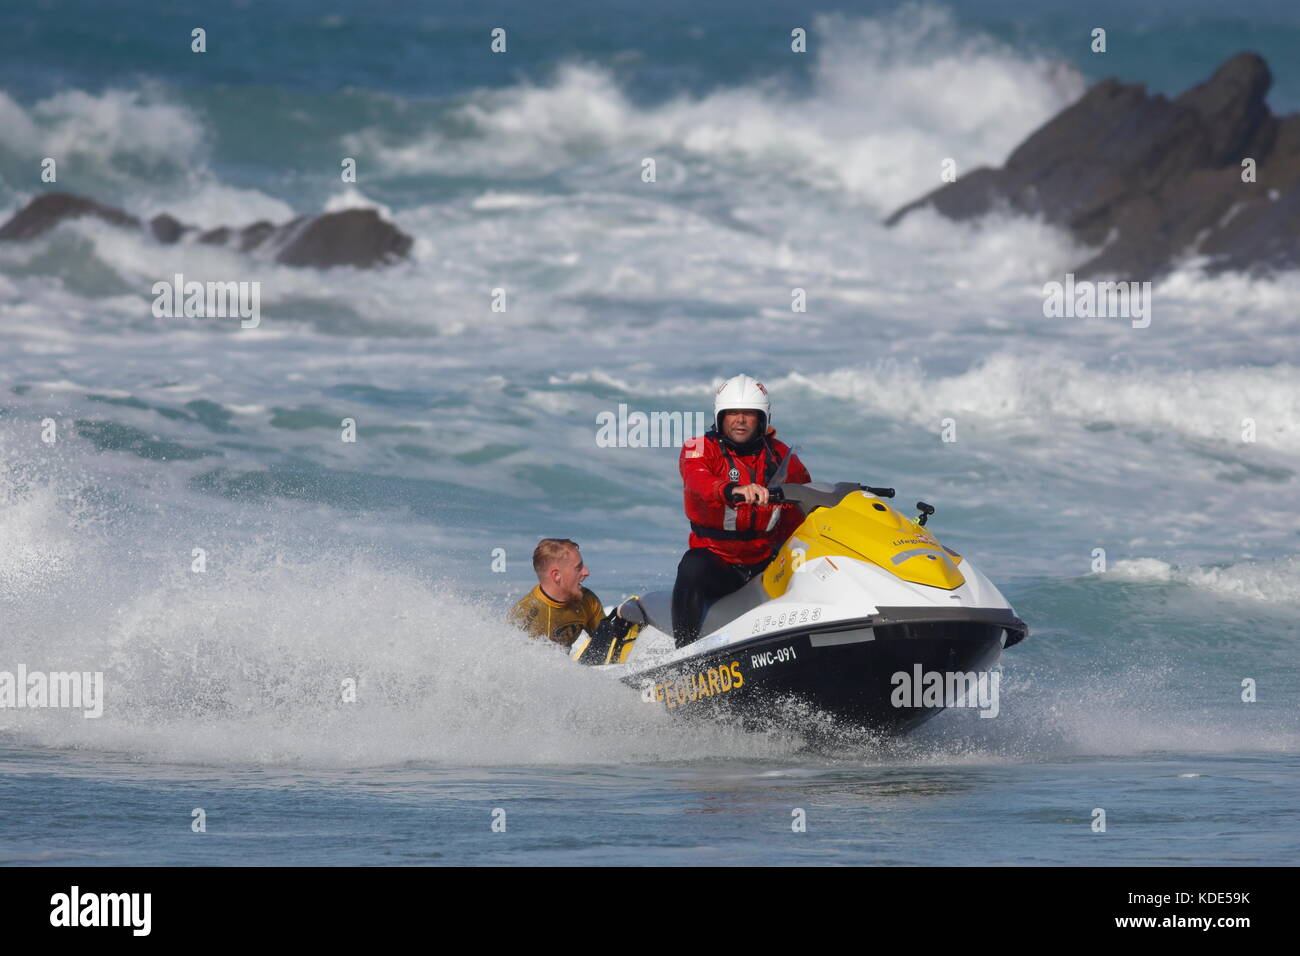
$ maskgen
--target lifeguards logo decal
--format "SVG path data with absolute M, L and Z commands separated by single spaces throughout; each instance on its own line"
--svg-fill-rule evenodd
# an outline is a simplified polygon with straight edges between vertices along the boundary
M 686 674 L 669 681 L 646 686 L 643 691 L 643 699 L 649 702 L 661 701 L 670 709 L 730 692 L 744 686 L 744 678 L 741 672 L 739 660 L 717 667 L 711 667 L 704 671 Z

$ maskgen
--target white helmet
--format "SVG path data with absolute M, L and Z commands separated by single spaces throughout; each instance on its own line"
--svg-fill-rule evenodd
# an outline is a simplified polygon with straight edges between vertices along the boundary
M 763 384 L 745 374 L 739 374 L 725 381 L 716 392 L 714 405 L 716 430 L 722 431 L 722 413 L 727 410 L 757 410 L 763 415 L 763 421 L 759 426 L 759 435 L 764 434 L 771 421 L 771 405 L 768 393 Z

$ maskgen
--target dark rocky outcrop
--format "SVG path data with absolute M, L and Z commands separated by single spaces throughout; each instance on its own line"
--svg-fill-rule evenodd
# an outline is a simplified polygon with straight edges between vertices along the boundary
M 276 232 L 276 227 L 268 221 L 261 220 L 243 228 L 240 232 L 239 247 L 241 251 L 246 252 L 255 248 Z
M 221 227 L 200 232 L 165 213 L 153 217 L 147 224 L 148 234 L 162 244 L 175 244 L 191 233 L 198 233 L 195 241 L 206 244 L 232 246 L 243 252 L 273 249 L 275 260 L 290 266 L 327 268 L 332 266 L 377 267 L 406 257 L 413 239 L 370 209 L 354 209 L 308 217 L 300 217 L 280 226 L 262 220 L 240 229 Z M 64 221 L 91 215 L 124 228 L 146 229 L 137 217 L 86 198 L 66 193 L 46 193 L 34 199 L 0 228 L 0 239 L 23 240 L 39 237 Z
M 352 209 L 300 221 L 297 229 L 293 230 L 276 258 L 287 265 L 308 266 L 356 265 L 366 267 L 406 256 L 413 240 L 384 221 L 374 209 Z
M 140 228 L 140 220 L 116 208 L 103 205 L 92 200 L 71 194 L 55 192 L 38 196 L 0 228 L 0 239 L 11 239 L 20 240 L 38 237 L 65 220 L 89 216 L 100 218 L 115 225 Z
M 179 241 L 180 237 L 189 229 L 169 214 L 163 213 L 152 218 L 149 224 L 151 233 L 158 241 L 169 244 Z
M 1300 114 L 1278 119 L 1264 103 L 1272 78 L 1265 61 L 1254 53 L 1242 53 L 1226 61 L 1209 79 L 1173 99 L 1147 93 L 1144 86 L 1105 79 L 1020 144 L 1000 169 L 980 168 L 896 211 L 885 221 L 890 226 L 915 209 L 927 206 L 954 220 L 972 219 L 998 209 L 1037 216 L 1069 230 L 1078 241 L 1095 248 L 1095 255 L 1072 270 L 1080 277 L 1104 275 L 1139 280 L 1160 276 L 1183 254 L 1205 255 L 1210 272 L 1235 270 L 1259 273 L 1300 267 Z M 1255 182 L 1242 182 L 1242 160 L 1255 160 Z

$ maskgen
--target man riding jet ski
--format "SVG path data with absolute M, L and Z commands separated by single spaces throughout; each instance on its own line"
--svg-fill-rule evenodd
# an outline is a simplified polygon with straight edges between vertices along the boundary
M 690 715 L 753 717 L 760 725 L 783 724 L 800 731 L 859 728 L 888 733 L 907 732 L 948 706 L 980 707 L 981 716 L 998 716 L 998 674 L 991 672 L 1003 650 L 1023 640 L 1029 630 L 996 587 L 963 556 L 941 544 L 925 524 L 935 509 L 919 501 L 917 517 L 907 517 L 886 504 L 895 491 L 854 483 L 812 482 L 803 464 L 771 431 L 771 403 L 765 387 L 743 374 L 724 383 L 715 397 L 715 429 L 684 447 L 680 460 L 686 511 L 691 523 L 690 547 L 681 560 L 673 592 L 651 592 L 625 604 L 619 614 L 638 623 L 621 646 L 594 640 L 573 655 L 640 690 L 644 701 Z
M 991 671 L 1004 649 L 1024 639 L 1029 630 L 997 588 L 964 557 L 939 542 L 926 524 L 935 509 L 921 501 L 913 519 L 886 504 L 895 491 L 854 483 L 813 482 L 791 450 L 772 436 L 767 390 L 745 375 L 726 382 L 715 398 L 715 429 L 683 450 L 680 461 L 692 534 L 672 592 L 653 592 L 625 602 L 616 613 L 634 625 L 622 641 L 585 639 L 575 643 L 572 656 L 640 690 L 644 701 L 684 715 L 731 717 L 818 734 L 860 727 L 882 733 L 905 733 L 949 706 L 979 707 L 981 716 L 996 717 L 999 675 Z
M 906 733 L 949 706 L 979 707 L 981 716 L 997 717 L 1000 674 L 992 671 L 1003 650 L 1023 640 L 1029 630 L 996 587 L 963 556 L 941 544 L 924 524 L 935 509 L 919 501 L 920 515 L 909 518 L 884 503 L 895 491 L 852 483 L 807 482 L 769 487 L 769 502 L 780 502 L 799 524 L 764 569 L 707 609 L 697 640 L 679 648 L 666 636 L 676 630 L 668 591 L 644 594 L 637 603 L 645 618 L 635 656 L 607 657 L 609 673 L 641 691 L 643 700 L 686 715 L 739 716 L 765 727 L 773 723 L 816 734 L 856 728 L 889 734 Z
M 746 374 L 737 375 L 723 383 L 714 396 L 714 426 L 705 435 L 685 442 L 678 462 L 684 485 L 684 505 L 691 529 L 688 548 L 679 564 L 672 599 L 672 631 L 677 648 L 699 639 L 701 623 L 710 604 L 739 588 L 766 568 L 776 549 L 802 521 L 796 512 L 770 504 L 768 486 L 780 473 L 796 484 L 811 481 L 808 471 L 785 443 L 776 440 L 771 424 L 771 403 L 766 387 Z

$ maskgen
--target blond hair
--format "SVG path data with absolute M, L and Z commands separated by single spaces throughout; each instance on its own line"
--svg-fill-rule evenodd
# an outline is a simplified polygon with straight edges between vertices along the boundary
M 535 572 L 540 579 L 549 568 L 568 554 L 570 548 L 577 550 L 578 546 L 576 542 L 568 539 L 548 538 L 540 540 L 533 553 L 532 563 Z

